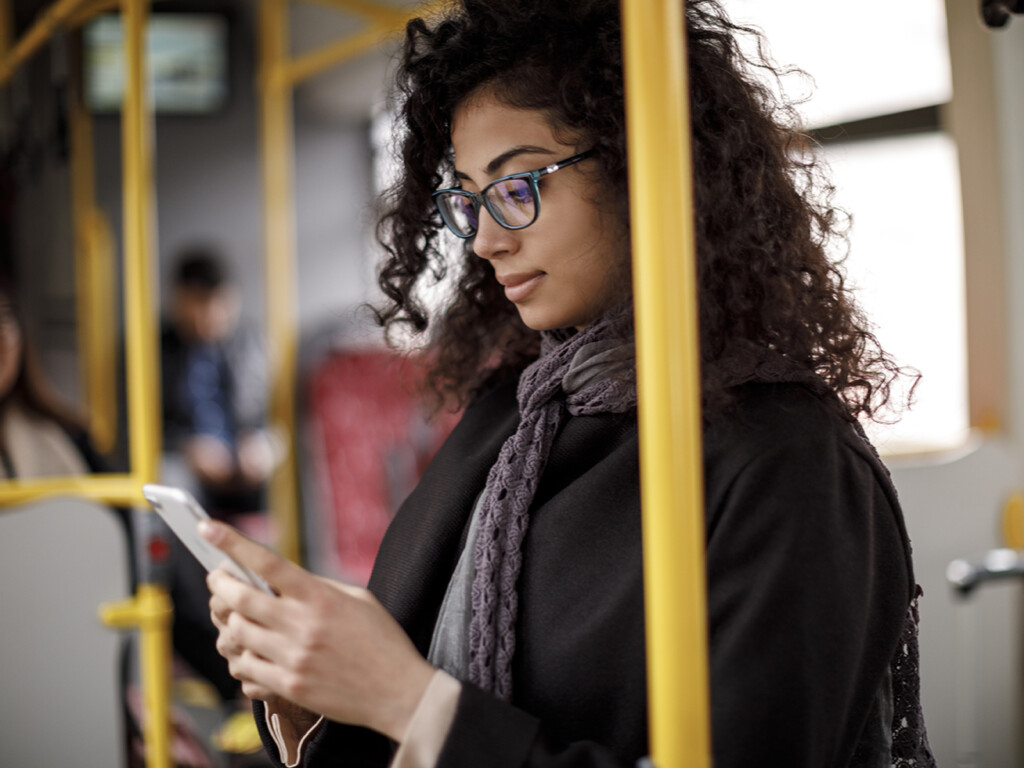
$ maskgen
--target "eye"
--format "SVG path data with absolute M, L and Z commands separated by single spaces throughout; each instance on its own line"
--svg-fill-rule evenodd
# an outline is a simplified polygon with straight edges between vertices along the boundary
M 498 184 L 495 189 L 495 193 L 503 204 L 519 207 L 521 207 L 531 204 L 533 199 L 532 191 L 528 182 L 522 179 L 509 179 L 502 183 Z

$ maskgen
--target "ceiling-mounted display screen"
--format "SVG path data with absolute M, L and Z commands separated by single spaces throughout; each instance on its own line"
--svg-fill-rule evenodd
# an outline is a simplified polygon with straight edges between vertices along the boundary
M 225 104 L 228 94 L 228 21 L 225 16 L 212 13 L 156 13 L 149 17 L 146 39 L 149 76 L 148 81 L 149 97 L 156 112 L 174 114 L 203 114 L 217 111 Z M 120 110 L 125 84 L 125 77 L 122 24 L 119 15 L 101 15 L 88 23 L 84 31 L 86 104 L 95 112 L 115 112 Z

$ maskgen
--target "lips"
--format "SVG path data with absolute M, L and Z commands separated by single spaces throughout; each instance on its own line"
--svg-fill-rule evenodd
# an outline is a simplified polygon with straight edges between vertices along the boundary
M 509 301 L 516 303 L 522 301 L 536 289 L 545 275 L 543 271 L 516 273 L 498 276 L 497 280 L 505 289 L 505 294 Z

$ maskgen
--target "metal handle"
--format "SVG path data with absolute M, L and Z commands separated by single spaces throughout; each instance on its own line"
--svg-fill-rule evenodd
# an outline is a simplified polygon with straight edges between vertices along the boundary
M 975 587 L 984 582 L 1024 576 L 1024 551 L 1004 548 L 989 550 L 981 559 L 973 562 L 966 559 L 955 559 L 946 567 L 946 580 L 963 596 L 967 596 Z

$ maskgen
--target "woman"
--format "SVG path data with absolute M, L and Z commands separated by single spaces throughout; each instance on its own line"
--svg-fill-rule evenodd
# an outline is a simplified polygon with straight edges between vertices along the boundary
M 441 22 L 409 24 L 401 67 L 404 171 L 380 230 L 390 256 L 380 280 L 390 304 L 380 312 L 384 324 L 431 332 L 434 392 L 467 406 L 465 415 L 395 519 L 366 592 L 317 579 L 219 525 L 205 526 L 204 535 L 265 577 L 280 596 L 260 595 L 219 571 L 209 577 L 220 648 L 247 694 L 268 703 L 257 711 L 268 742 L 288 765 L 419 766 L 633 766 L 647 751 L 639 496 L 621 44 L 617 0 L 573 2 L 462 0 Z M 878 347 L 823 250 L 838 228 L 836 212 L 816 197 L 818 170 L 804 140 L 749 72 L 733 27 L 713 0 L 687 2 L 699 273 L 713 756 L 716 767 L 750 765 L 823 766 L 932 765 L 918 706 L 913 574 L 901 513 L 886 472 L 855 423 L 886 402 L 897 367 Z M 441 318 L 429 318 L 414 289 L 428 275 L 444 271 L 449 232 L 462 239 L 458 291 Z
M 25 337 L 24 326 L 16 307 L 13 290 L 4 282 L 0 282 L 0 479 L 17 479 L 77 475 L 99 470 L 102 460 L 92 447 L 85 429 L 76 417 L 55 398 L 42 375 L 32 349 Z

